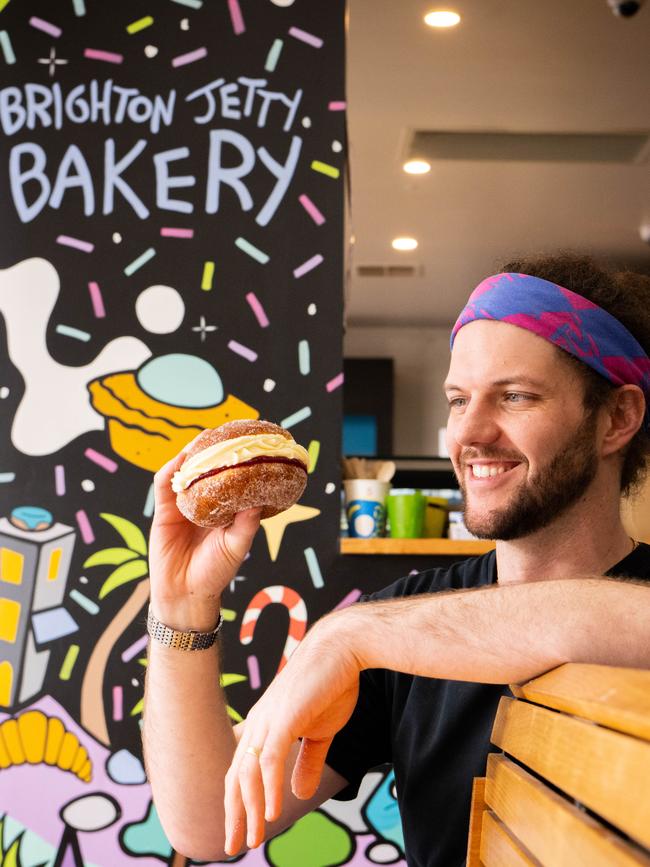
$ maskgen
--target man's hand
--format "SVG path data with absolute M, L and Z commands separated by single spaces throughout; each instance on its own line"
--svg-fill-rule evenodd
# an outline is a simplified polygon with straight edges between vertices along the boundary
M 240 565 L 249 550 L 259 525 L 259 510 L 253 509 L 238 514 L 233 524 L 225 528 L 207 529 L 192 524 L 181 514 L 176 505 L 176 496 L 171 487 L 172 476 L 182 463 L 192 442 L 182 452 L 159 470 L 154 479 L 155 510 L 150 537 L 150 563 L 152 603 L 156 616 L 174 628 L 207 630 L 214 627 L 218 619 L 221 593 L 235 576 Z
M 292 772 L 292 792 L 300 799 L 309 799 L 318 787 L 329 747 L 334 736 L 348 721 L 356 704 L 359 685 L 359 664 L 350 649 L 336 639 L 337 615 L 330 615 L 313 627 L 282 670 L 247 716 L 245 727 L 226 778 L 225 799 L 226 833 L 226 853 L 234 855 L 243 847 L 245 831 L 247 847 L 255 847 L 264 840 L 264 823 L 274 821 L 281 814 L 284 768 L 291 746 L 301 737 L 302 743 Z
M 593 577 L 533 582 L 436 593 L 364 603 L 328 615 L 311 629 L 284 669 L 251 712 L 227 776 L 225 793 L 227 852 L 235 854 L 242 845 L 246 820 L 248 846 L 258 845 L 263 838 L 263 822 L 274 819 L 280 811 L 284 760 L 293 741 L 303 739 L 292 777 L 292 790 L 298 798 L 308 798 L 317 786 L 330 743 L 352 714 L 358 693 L 359 673 L 365 669 L 389 669 L 419 676 L 497 684 L 524 682 L 568 661 L 631 667 L 649 667 L 650 585 Z

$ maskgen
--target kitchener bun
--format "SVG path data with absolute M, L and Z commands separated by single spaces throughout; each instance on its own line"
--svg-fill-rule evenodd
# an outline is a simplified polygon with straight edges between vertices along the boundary
M 298 500 L 306 487 L 308 455 L 304 448 L 296 444 L 290 433 L 278 425 L 262 420 L 236 420 L 204 432 L 194 441 L 171 485 L 177 493 L 177 507 L 187 519 L 202 527 L 219 527 L 231 524 L 237 513 L 250 508 L 261 508 L 261 518 L 268 518 L 288 508 Z

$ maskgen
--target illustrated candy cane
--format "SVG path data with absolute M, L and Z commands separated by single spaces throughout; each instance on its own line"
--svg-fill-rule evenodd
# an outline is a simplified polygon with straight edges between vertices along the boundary
M 243 617 L 240 632 L 240 640 L 242 644 L 246 645 L 252 642 L 256 624 L 262 610 L 267 606 L 274 603 L 283 604 L 289 611 L 289 628 L 280 663 L 278 668 L 278 672 L 283 668 L 290 656 L 304 636 L 307 625 L 307 608 L 302 598 L 294 589 L 281 585 L 272 585 L 261 590 L 253 598 L 249 604 Z

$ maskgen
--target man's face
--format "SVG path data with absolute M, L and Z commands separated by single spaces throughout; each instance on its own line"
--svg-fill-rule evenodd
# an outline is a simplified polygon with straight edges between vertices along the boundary
M 517 539 L 549 525 L 580 499 L 596 474 L 599 460 L 596 445 L 597 416 L 586 411 L 583 404 L 583 384 L 572 366 L 553 345 L 531 333 L 507 323 L 480 320 L 464 326 L 456 336 L 445 389 L 450 408 L 447 430 L 447 445 L 465 502 L 465 522 L 470 531 L 481 538 Z

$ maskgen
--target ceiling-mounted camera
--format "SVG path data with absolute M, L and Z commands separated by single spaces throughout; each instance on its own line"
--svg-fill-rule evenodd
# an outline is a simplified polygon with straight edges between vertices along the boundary
M 634 16 L 640 9 L 643 4 L 644 0 L 607 0 L 608 4 L 615 15 L 627 18 Z

